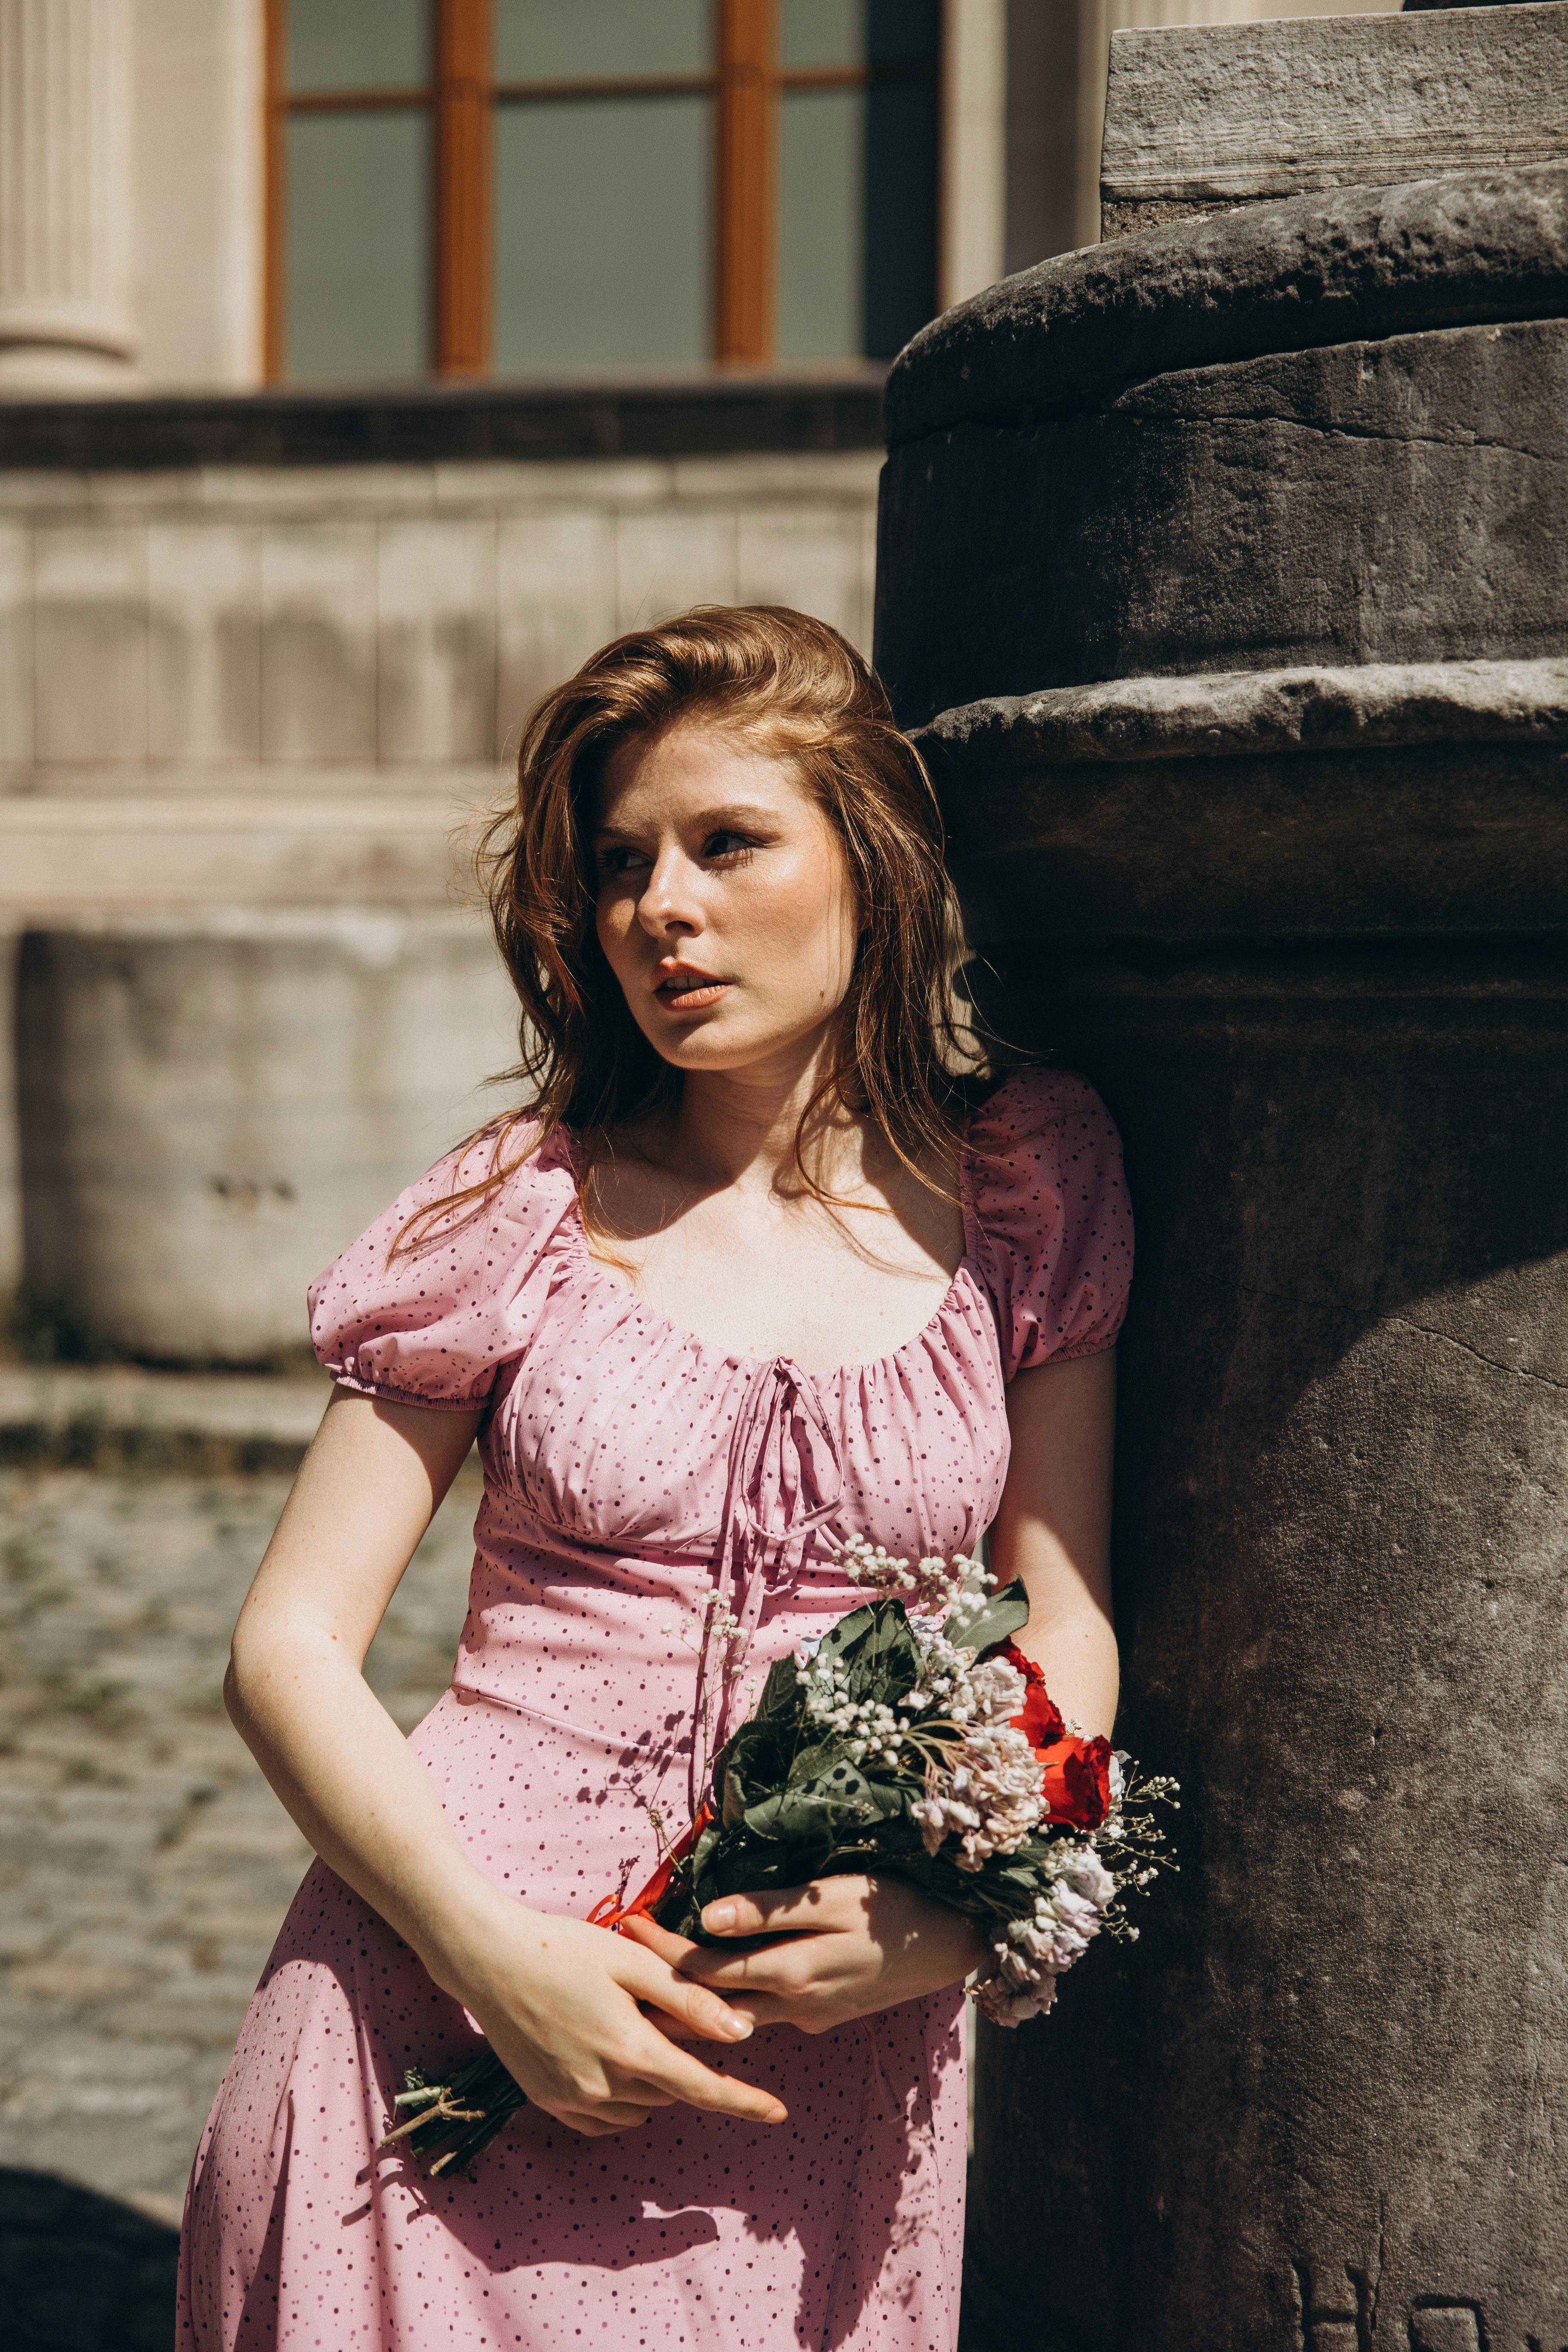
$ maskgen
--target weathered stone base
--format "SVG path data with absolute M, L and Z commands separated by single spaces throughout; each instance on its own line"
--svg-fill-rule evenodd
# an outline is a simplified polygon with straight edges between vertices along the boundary
M 974 2180 L 971 2342 L 1001 2352 L 1026 2312 L 1038 2352 L 1191 2352 L 1194 2345 L 1516 2348 L 1568 2341 L 1568 2221 L 1559 2195 L 1568 2087 L 1568 1887 L 1563 1870 L 1568 1672 L 1562 1596 L 1568 1555 L 1568 951 L 1187 956 L 1079 958 L 1057 990 L 1039 958 L 994 948 L 1008 1015 L 1096 1078 L 1122 1126 L 1140 1227 L 1141 1278 L 1125 1339 L 1117 1548 L 1125 1678 L 1121 1738 L 1184 1782 L 1179 1876 L 1148 1904 L 1144 1941 L 1070 1978 L 1055 2016 L 988 2056 Z
M 1568 1804 L 1558 1763 L 1568 1731 L 1568 664 L 1479 662 L 1122 680 L 949 710 L 920 738 L 942 796 L 976 933 L 976 982 L 1005 1033 L 1089 1074 L 1121 1124 L 1139 1225 L 1139 1277 L 1124 1339 L 1116 1547 L 1125 1744 L 1183 1781 L 1178 1878 L 1155 1890 L 1138 1946 L 1092 1957 L 1041 2025 L 990 2045 L 977 2127 L 967 2345 L 1003 2352 L 1026 2313 L 1037 2352 L 1190 2352 L 1194 2343 L 1339 2352 L 1471 2352 L 1568 2342 L 1568 2228 L 1559 2195 L 1559 2116 L 1568 2111 Z
M 91 1344 L 145 1360 L 254 1363 L 305 1346 L 305 1285 L 426 1165 L 510 1101 L 483 1084 L 515 1060 L 515 999 L 478 921 L 459 916 L 237 912 L 25 938 L 18 981 L 25 1277 L 37 1313 L 77 1321 Z
M 1359 341 L 1153 375 L 1100 405 L 1016 425 L 967 421 L 940 435 L 940 467 L 924 439 L 891 456 L 884 482 L 883 549 L 894 569 L 933 542 L 949 552 L 923 594 L 905 593 L 882 650 L 911 714 L 922 717 L 984 691 L 1006 695 L 1106 678 L 1298 663 L 1397 663 L 1456 659 L 1474 651 L 1474 580 L 1489 581 L 1489 650 L 1521 657 L 1568 654 L 1568 550 L 1554 529 L 1552 488 L 1568 458 L 1568 322 L 1553 320 Z
M 1049 2019 L 984 2048 L 967 2343 L 982 2352 L 1559 2352 L 1568 2341 L 1568 2211 L 1562 2194 L 1568 2091 L 1568 850 L 1567 164 L 1562 159 L 1568 11 L 1524 5 L 1404 18 L 1147 32 L 1121 43 L 1107 119 L 1105 194 L 1142 203 L 1366 179 L 1182 219 L 1026 271 L 923 331 L 892 369 L 879 580 L 878 655 L 937 775 L 996 1025 L 1088 1071 L 1121 1122 L 1140 1229 L 1140 1273 L 1126 1333 L 1115 1548 L 1127 1745 L 1184 1781 L 1179 1881 L 1156 1888 L 1142 1944 L 1091 1958 Z

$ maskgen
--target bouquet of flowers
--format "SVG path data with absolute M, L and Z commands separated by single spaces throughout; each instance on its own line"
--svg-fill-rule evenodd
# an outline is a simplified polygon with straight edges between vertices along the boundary
M 1028 1612 L 1020 1580 L 1003 1589 L 966 1556 L 907 1562 L 857 1537 L 844 1546 L 839 1565 L 876 1596 L 844 1617 L 815 1645 L 773 1665 L 754 1711 L 711 1759 L 708 1798 L 632 1903 L 605 1898 L 589 1916 L 611 1928 L 639 1913 L 696 1943 L 718 1943 L 702 1926 L 703 1907 L 724 1895 L 795 1886 L 834 1873 L 896 1873 L 978 1925 L 989 1948 L 971 1994 L 994 2022 L 1011 2027 L 1050 2008 L 1059 1977 L 1100 1933 L 1134 1939 L 1122 1900 L 1169 1860 L 1153 1806 L 1175 1801 L 1173 1780 L 1141 1777 L 1128 1756 L 1070 1727 L 1049 1697 L 1041 1670 L 1012 1643 Z M 468 2167 L 525 2096 L 488 2047 L 442 2084 L 411 2072 L 395 2105 L 410 2111 L 382 2144 L 407 2139 L 436 2172 Z M 717 1640 L 730 1682 L 742 1671 L 738 1626 L 710 1591 L 699 1622 L 704 1648 Z

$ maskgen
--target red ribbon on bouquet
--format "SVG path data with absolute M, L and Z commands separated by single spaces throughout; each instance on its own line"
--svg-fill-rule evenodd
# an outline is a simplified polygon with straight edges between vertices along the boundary
M 603 1896 L 587 1916 L 589 1923 L 616 1930 L 632 1916 L 649 1915 L 668 1890 L 678 1867 L 692 1850 L 700 1835 L 714 1818 L 711 1803 L 704 1800 L 690 1827 L 669 1847 L 651 1877 L 632 1902 L 624 1904 L 615 1895 Z

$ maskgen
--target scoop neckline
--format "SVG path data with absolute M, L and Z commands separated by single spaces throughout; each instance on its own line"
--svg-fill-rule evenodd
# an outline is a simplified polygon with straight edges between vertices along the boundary
M 963 1253 L 942 1296 L 926 1321 L 905 1339 L 876 1357 L 814 1370 L 785 1354 L 751 1356 L 726 1349 L 654 1308 L 592 1254 L 582 1212 L 580 1140 L 576 1130 L 563 1121 L 555 1128 L 574 1180 L 566 1228 L 571 1244 L 590 1275 L 610 1285 L 626 1301 L 639 1320 L 740 1371 L 753 1371 L 783 1365 L 809 1382 L 830 1382 L 856 1375 L 866 1376 L 891 1365 L 921 1345 L 959 1306 L 964 1277 L 977 1271 L 978 1227 L 974 1218 L 970 1148 L 966 1133 L 959 1138 L 959 1186 L 964 1243 Z

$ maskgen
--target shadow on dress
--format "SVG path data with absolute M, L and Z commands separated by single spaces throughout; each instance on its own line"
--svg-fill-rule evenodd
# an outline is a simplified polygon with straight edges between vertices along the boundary
M 178 2231 L 121 2202 L 47 2173 L 0 2168 L 0 2336 L 10 2352 L 169 2352 L 174 2340 Z

